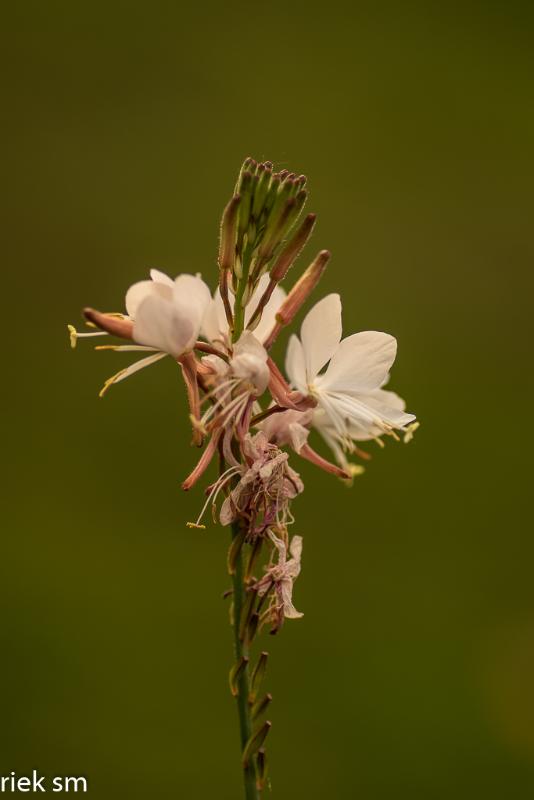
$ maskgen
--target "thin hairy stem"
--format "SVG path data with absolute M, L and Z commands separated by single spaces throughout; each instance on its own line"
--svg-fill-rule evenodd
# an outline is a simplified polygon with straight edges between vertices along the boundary
M 240 623 L 245 597 L 244 573 L 242 552 L 240 551 L 235 562 L 235 570 L 233 576 L 233 622 L 234 644 L 236 663 L 240 661 L 243 657 L 248 658 L 248 645 L 240 639 Z M 248 665 L 240 673 L 237 687 L 238 693 L 236 698 L 237 702 L 240 732 L 241 753 L 243 753 L 252 733 L 251 709 L 248 701 L 249 695 L 249 676 Z M 255 760 L 251 758 L 248 763 L 243 765 L 245 796 L 246 800 L 259 800 L 260 795 L 256 785 L 256 775 Z M 233 539 L 240 534 L 239 522 L 232 524 L 232 533 Z

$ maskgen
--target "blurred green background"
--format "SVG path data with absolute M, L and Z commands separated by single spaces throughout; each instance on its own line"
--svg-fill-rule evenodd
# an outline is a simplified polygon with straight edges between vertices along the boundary
M 319 225 L 300 266 L 325 246 L 334 254 L 320 292 L 342 292 L 345 330 L 383 329 L 399 337 L 399 355 L 391 381 L 423 423 L 412 445 L 389 443 L 351 490 L 297 459 L 307 490 L 295 505 L 297 532 L 305 535 L 303 566 L 294 601 L 306 615 L 267 643 L 273 657 L 267 687 L 274 693 L 270 746 L 273 797 L 449 800 L 453 798 L 529 798 L 534 792 L 534 614 L 529 425 L 532 286 L 533 7 L 522 3 L 325 3 L 218 4 L 59 2 L 13 4 L 3 10 L 2 56 L 4 279 L 3 529 L 0 584 L 1 684 L 0 775 L 12 770 L 87 776 L 94 798 L 240 798 L 235 710 L 226 685 L 232 654 L 224 592 L 227 531 L 210 526 L 204 533 L 184 527 L 200 508 L 201 489 L 185 497 L 178 484 L 194 463 L 179 372 L 166 361 L 97 396 L 104 379 L 130 360 L 126 355 L 69 349 L 66 322 L 79 323 L 83 305 L 120 309 L 125 288 L 155 266 L 172 274 L 190 270 L 215 280 L 218 221 L 242 159 L 249 154 L 307 174 Z

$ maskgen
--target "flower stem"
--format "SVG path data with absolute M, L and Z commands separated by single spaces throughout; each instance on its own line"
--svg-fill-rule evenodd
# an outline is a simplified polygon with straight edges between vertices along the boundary
M 248 243 L 243 254 L 242 276 L 238 283 L 235 295 L 234 310 L 234 318 L 233 341 L 237 341 L 244 329 L 244 315 L 243 298 L 247 285 L 249 275 L 252 253 L 252 247 Z
M 239 630 L 245 595 L 242 554 L 240 551 L 235 562 L 235 571 L 233 575 L 233 621 L 235 658 L 237 663 L 242 657 L 248 657 L 248 646 L 241 640 Z M 239 720 L 241 753 L 243 753 L 252 733 L 251 709 L 248 701 L 249 691 L 249 678 L 248 665 L 239 673 L 237 703 Z M 259 800 L 260 795 L 256 785 L 256 774 L 255 761 L 252 757 L 247 764 L 243 766 L 245 795 L 246 800 Z M 239 522 L 235 522 L 232 527 L 232 534 L 234 539 L 240 532 Z

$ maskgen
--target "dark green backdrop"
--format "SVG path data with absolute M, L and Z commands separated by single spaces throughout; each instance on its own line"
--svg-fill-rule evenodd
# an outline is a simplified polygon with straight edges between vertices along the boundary
M 15 3 L 4 11 L 3 30 L 3 239 L 3 490 L 0 597 L 0 774 L 14 770 L 87 775 L 94 798 L 240 798 L 236 721 L 226 682 L 232 653 L 223 593 L 227 532 L 211 527 L 203 533 L 184 527 L 200 508 L 200 491 L 184 497 L 178 485 L 193 463 L 179 373 L 166 361 L 97 398 L 102 381 L 130 359 L 126 356 L 69 349 L 65 323 L 79 323 L 82 305 L 120 309 L 124 290 L 154 265 L 171 273 L 199 271 L 214 280 L 219 215 L 243 157 L 250 154 L 309 175 L 310 209 L 320 214 L 312 249 L 329 248 L 334 254 L 321 290 L 343 293 L 345 330 L 381 328 L 399 337 L 399 357 L 391 380 L 423 422 L 411 446 L 388 444 L 351 490 L 299 461 L 307 492 L 296 504 L 297 532 L 305 535 L 303 569 L 294 600 L 306 615 L 270 643 L 273 729 L 270 744 L 273 797 L 439 800 L 523 800 L 534 793 L 534 612 L 530 485 L 530 349 L 532 242 L 533 16 L 523 3 L 323 3 L 218 4 L 65 2 Z

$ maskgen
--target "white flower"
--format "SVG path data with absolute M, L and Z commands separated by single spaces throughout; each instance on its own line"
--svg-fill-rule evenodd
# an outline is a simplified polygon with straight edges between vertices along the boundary
M 202 333 L 210 342 L 222 342 L 229 345 L 228 323 L 219 289 L 217 289 L 205 316 L 202 327 Z M 254 335 L 262 343 L 269 335 L 275 323 L 275 317 L 278 310 L 286 296 L 286 292 L 281 287 L 277 285 L 274 290 L 262 313 L 261 319 L 254 330 Z M 245 328 L 269 283 L 269 274 L 265 273 L 260 279 L 256 288 L 245 309 Z M 230 304 L 233 310 L 234 304 L 234 296 L 230 293 Z
M 314 422 L 320 430 L 331 430 L 336 441 L 344 444 L 353 440 L 373 438 L 385 433 L 391 433 L 396 429 L 403 429 L 416 418 L 404 412 L 404 403 L 395 395 L 382 389 L 396 355 L 396 339 L 383 332 L 369 331 L 354 334 L 342 340 L 341 303 L 339 294 L 331 294 L 319 301 L 306 316 L 301 327 L 301 339 L 294 335 L 290 339 L 286 360 L 286 370 L 294 386 L 303 393 L 315 397 L 323 414 L 314 414 Z M 327 370 L 321 372 L 327 363 Z
M 102 348 L 120 351 L 145 351 L 151 354 L 121 370 L 106 381 L 100 395 L 102 396 L 111 385 L 119 382 L 168 355 L 177 360 L 191 351 L 198 337 L 206 310 L 211 302 L 211 295 L 208 287 L 200 277 L 188 274 L 179 275 L 174 280 L 158 270 L 150 270 L 151 279 L 136 283 L 128 289 L 125 300 L 128 324 L 132 327 L 130 336 L 138 344 L 113 346 Z
M 151 270 L 151 280 L 142 281 L 133 285 L 126 294 L 126 307 L 129 317 L 133 319 L 133 338 L 138 344 L 150 347 L 177 358 L 192 349 L 199 335 L 204 316 L 211 301 L 209 288 L 200 277 L 187 274 L 179 275 L 174 281 L 163 273 L 156 270 Z

